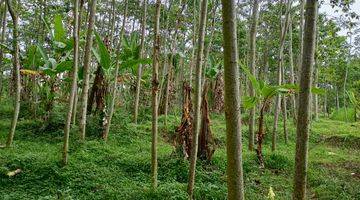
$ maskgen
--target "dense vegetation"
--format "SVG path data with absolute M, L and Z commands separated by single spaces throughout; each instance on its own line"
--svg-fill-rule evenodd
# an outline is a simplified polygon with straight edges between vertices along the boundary
M 224 0 L 64 0 L 0 0 L 0 199 L 242 199 L 360 199 L 360 125 L 358 121 L 360 108 L 360 80 L 359 11 L 354 0 L 338 0 L 324 1 L 312 0 L 246 1 Z M 329 9 L 339 15 L 331 16 Z

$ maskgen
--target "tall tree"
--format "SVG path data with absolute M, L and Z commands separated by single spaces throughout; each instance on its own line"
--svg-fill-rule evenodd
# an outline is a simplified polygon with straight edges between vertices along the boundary
M 143 9 L 141 27 L 141 32 L 140 51 L 140 58 L 144 58 L 144 51 L 145 41 L 146 27 L 147 9 L 147 0 L 143 0 Z M 136 88 L 136 93 L 134 109 L 135 109 L 134 114 L 134 122 L 137 123 L 139 106 L 139 102 L 141 86 L 142 69 L 142 65 L 141 63 L 138 67 L 137 77 Z
M 106 141 L 107 141 L 110 128 L 111 124 L 112 116 L 113 118 L 114 109 L 117 93 L 117 86 L 119 69 L 120 65 L 118 57 L 116 60 L 115 67 L 114 76 L 114 80 L 113 85 L 111 89 L 111 98 L 109 108 L 109 113 L 107 114 L 104 126 L 104 130 L 102 134 L 103 139 Z M 119 40 L 116 52 L 116 55 L 120 55 L 120 52 L 122 44 L 122 39 L 125 31 L 125 27 L 127 20 L 128 4 L 128 0 L 125 0 L 125 4 L 123 21 L 121 31 L 119 36 Z
M 259 4 L 258 0 L 254 0 L 253 3 L 252 15 L 251 19 L 250 38 L 250 47 L 249 60 L 251 73 L 255 76 L 256 76 L 256 35 L 257 31 L 258 15 Z M 254 143 L 254 136 L 256 107 L 252 107 L 250 111 L 249 122 L 249 150 L 253 151 Z M 250 96 L 253 97 L 255 96 L 255 92 L 252 84 L 250 84 Z
M 310 115 L 309 117 L 311 101 L 310 101 L 313 64 L 314 64 L 315 48 L 316 23 L 318 4 L 318 0 L 307 0 L 306 3 L 305 26 L 304 27 L 304 36 L 303 40 L 304 50 L 302 57 L 302 63 L 300 83 L 299 102 L 301 102 L 301 106 L 298 106 L 297 121 L 297 136 L 296 143 L 295 166 L 294 186 L 293 199 L 296 200 L 306 200 L 306 183 L 307 173 L 308 151 L 309 130 L 310 122 Z
M 235 10 L 236 7 L 235 0 L 222 0 L 223 31 L 224 61 L 225 98 L 225 108 L 226 130 L 226 142 L 227 164 L 227 176 L 228 198 L 230 200 L 240 200 L 244 199 L 243 173 L 242 164 L 242 143 L 241 124 L 240 101 L 240 90 L 238 60 L 236 19 Z
M 12 144 L 17 124 L 20 107 L 21 84 L 20 69 L 19 51 L 20 51 L 18 43 L 18 16 L 14 9 L 13 5 L 11 4 L 10 0 L 6 0 L 6 4 L 8 8 L 8 10 L 11 16 L 13 25 L 13 40 L 12 38 L 13 46 L 13 72 L 15 76 L 15 89 L 16 87 L 14 102 L 14 111 L 13 118 L 11 124 L 11 128 L 9 132 L 6 144 L 7 147 L 10 147 Z
M 97 0 L 92 0 L 90 3 L 89 7 L 90 11 L 88 22 L 88 27 L 86 39 L 85 50 L 83 70 L 83 86 L 81 98 L 81 111 L 80 132 L 80 136 L 83 141 L 85 139 L 86 129 L 87 108 L 88 102 L 89 83 L 90 81 L 90 67 L 91 55 L 91 51 L 93 40 L 93 32 L 95 19 L 96 5 Z
M 158 75 L 159 71 L 160 49 L 160 18 L 161 4 L 161 0 L 156 0 L 156 11 L 154 19 L 155 22 L 154 29 L 153 64 L 152 83 L 152 136 L 151 159 L 151 169 L 152 185 L 155 190 L 157 186 L 157 174 L 158 174 L 157 170 L 158 166 L 157 155 L 157 148 L 158 126 L 158 100 L 159 80 Z
M 73 9 L 74 15 L 73 36 L 74 46 L 73 57 L 74 63 L 73 67 L 72 80 L 71 93 L 70 91 L 69 104 L 68 111 L 66 121 L 64 129 L 64 138 L 63 155 L 63 159 L 62 161 L 65 166 L 68 162 L 68 158 L 69 140 L 70 127 L 72 119 L 72 115 L 75 98 L 75 95 L 77 91 L 77 76 L 78 72 L 79 52 L 79 30 L 78 32 L 79 24 L 79 0 L 74 0 L 74 11 Z
M 195 181 L 195 176 L 197 156 L 198 148 L 198 144 L 199 138 L 198 138 L 200 130 L 201 114 L 201 95 L 202 87 L 201 89 L 202 84 L 201 79 L 202 75 L 203 55 L 206 23 L 208 2 L 207 0 L 202 0 L 201 5 L 200 15 L 199 34 L 197 48 L 196 68 L 195 91 L 195 107 L 194 122 L 194 126 L 192 138 L 192 145 L 190 158 L 189 179 L 188 186 L 188 190 L 189 198 L 193 198 L 193 194 Z
M 2 14 L 2 25 L 0 41 L 2 43 L 4 43 L 5 39 L 5 36 L 7 24 L 6 15 L 7 17 L 7 6 L 5 2 L 3 2 L 4 4 L 4 8 Z M 3 87 L 3 60 L 4 56 L 3 47 L 0 47 L 0 101 L 2 97 Z
M 280 13 L 280 25 L 281 23 L 280 30 L 280 41 L 279 58 L 279 62 L 277 72 L 277 85 L 281 85 L 282 84 L 283 76 L 282 71 L 283 73 L 284 63 L 284 52 L 285 40 L 287 31 L 289 24 L 290 12 L 292 0 L 287 0 L 287 4 L 285 14 L 285 21 L 282 20 L 282 13 Z M 277 134 L 278 122 L 281 104 L 281 96 L 279 93 L 276 97 L 275 103 L 274 118 L 274 123 L 272 137 L 272 150 L 274 151 L 276 150 Z M 282 6 L 283 1 L 280 1 L 280 6 Z

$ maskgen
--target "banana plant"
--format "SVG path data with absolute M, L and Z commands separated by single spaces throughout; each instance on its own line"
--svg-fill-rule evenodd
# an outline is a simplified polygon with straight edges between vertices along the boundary
M 260 108 L 258 123 L 258 131 L 256 135 L 257 141 L 257 147 L 256 151 L 259 162 L 261 168 L 264 168 L 264 163 L 262 149 L 262 145 L 265 134 L 264 119 L 266 112 L 267 112 L 272 99 L 274 97 L 279 94 L 293 94 L 298 90 L 297 86 L 288 84 L 283 85 L 275 86 L 270 85 L 261 80 L 257 80 L 255 76 L 251 74 L 247 67 L 245 65 L 241 65 L 242 69 L 245 73 L 253 86 L 255 90 L 255 96 L 247 96 L 243 97 L 242 105 L 245 109 L 249 109 L 253 107 L 258 105 Z

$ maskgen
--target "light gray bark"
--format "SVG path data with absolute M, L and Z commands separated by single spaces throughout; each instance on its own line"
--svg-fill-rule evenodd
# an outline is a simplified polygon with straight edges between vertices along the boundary
M 279 62 L 279 64 L 277 74 L 277 85 L 281 85 L 282 83 L 282 73 L 284 66 L 284 48 L 286 35 L 289 24 L 290 12 L 292 1 L 293 0 L 287 0 L 286 12 L 285 17 L 285 21 L 284 23 L 281 19 L 282 14 L 280 14 L 281 31 L 280 38 Z M 276 151 L 277 135 L 278 121 L 279 117 L 281 102 L 281 96 L 279 93 L 276 97 L 275 103 L 274 118 L 274 123 L 272 137 L 272 151 Z
M 293 200 L 303 200 L 307 199 L 306 194 L 306 186 L 308 155 L 308 142 L 309 138 L 310 116 L 310 108 L 311 102 L 310 102 L 312 79 L 312 73 L 314 61 L 315 47 L 315 39 L 316 23 L 318 4 L 318 0 L 307 0 L 306 4 L 306 8 L 304 32 L 304 36 L 303 41 L 304 51 L 302 57 L 302 65 L 300 83 L 299 102 L 301 102 L 301 106 L 298 106 L 297 120 L 298 120 L 296 132 L 297 132 L 296 143 L 295 168 L 294 185 Z
M 20 51 L 18 43 L 18 16 L 13 7 L 11 4 L 10 0 L 6 0 L 7 7 L 12 19 L 13 25 L 13 72 L 15 75 L 15 86 L 16 92 L 15 90 L 14 107 L 14 111 L 13 118 L 11 124 L 11 128 L 8 134 L 6 145 L 6 147 L 10 147 L 12 144 L 15 133 L 20 107 L 21 84 L 20 69 L 19 51 Z
M 86 131 L 86 125 L 88 97 L 89 87 L 90 71 L 91 51 L 93 40 L 93 33 L 95 17 L 96 8 L 96 4 L 97 0 L 92 0 L 90 3 L 89 7 L 90 11 L 88 22 L 88 27 L 86 39 L 84 60 L 83 71 L 83 86 L 81 98 L 81 110 L 80 131 L 80 137 L 83 141 L 85 139 Z
M 120 65 L 119 60 L 119 58 L 116 58 L 116 59 L 113 84 L 111 90 L 110 102 L 109 109 L 109 113 L 107 114 L 104 126 L 105 126 L 104 129 L 102 136 L 105 141 L 107 141 L 111 124 L 112 119 L 114 111 L 114 109 L 117 93 L 117 85 L 119 69 Z M 125 31 L 125 27 L 127 19 L 128 7 L 128 0 L 125 0 L 125 6 L 123 22 L 121 32 L 120 32 L 118 45 L 116 51 L 116 55 L 119 55 L 120 53 L 122 43 L 122 39 Z
M 156 12 L 154 18 L 155 23 L 154 26 L 154 36 L 153 59 L 153 63 L 152 86 L 152 135 L 151 158 L 151 174 L 152 184 L 153 190 L 157 188 L 158 163 L 157 158 L 157 148 L 158 126 L 158 92 L 159 80 L 158 75 L 159 71 L 160 49 L 160 18 L 161 4 L 161 0 L 156 0 Z
M 194 126 L 192 138 L 190 161 L 189 177 L 188 190 L 189 198 L 194 198 L 193 193 L 195 181 L 195 176 L 197 156 L 198 146 L 198 137 L 200 130 L 201 118 L 200 120 L 201 112 L 201 93 L 202 87 L 201 89 L 202 80 L 201 82 L 203 61 L 204 45 L 205 33 L 207 13 L 207 8 L 208 0 L 202 0 L 201 5 L 200 15 L 199 34 L 197 47 L 196 68 L 195 91 L 195 102 L 194 106 L 195 110 L 194 119 Z
M 227 165 L 227 181 L 228 193 L 227 198 L 230 200 L 244 200 L 244 188 L 242 164 L 242 144 L 241 125 L 240 102 L 240 91 L 238 59 L 236 22 L 235 9 L 235 4 L 234 0 L 222 0 L 223 31 L 224 61 L 224 70 L 225 92 L 225 108 L 226 130 L 226 143 Z
M 249 58 L 250 70 L 253 75 L 256 76 L 256 39 L 257 27 L 259 4 L 258 0 L 254 0 L 253 3 L 252 17 L 251 21 L 250 38 L 250 47 Z M 249 120 L 249 150 L 252 151 L 254 147 L 254 141 L 255 123 L 256 107 L 252 107 L 250 111 Z M 255 97 L 255 89 L 253 85 L 249 84 L 250 89 L 249 93 L 251 97 Z
M 68 161 L 69 138 L 70 128 L 72 117 L 73 108 L 75 99 L 75 95 L 77 91 L 77 76 L 78 72 L 79 52 L 79 38 L 78 31 L 79 25 L 78 27 L 79 19 L 78 17 L 79 13 L 79 0 L 74 0 L 74 11 L 73 9 L 74 15 L 73 35 L 74 47 L 73 55 L 74 57 L 74 61 L 72 77 L 72 82 L 71 91 L 69 99 L 69 106 L 65 125 L 64 130 L 64 134 L 63 155 L 63 159 L 62 161 L 63 165 L 67 165 Z
M 145 37 L 146 24 L 147 10 L 147 0 L 143 0 L 143 7 L 141 31 L 140 53 L 140 58 L 144 58 L 145 54 L 144 56 Z M 135 107 L 134 114 L 134 122 L 137 123 L 139 106 L 139 102 L 141 87 L 142 68 L 143 67 L 141 63 L 138 67 L 137 77 L 136 90 L 135 102 L 134 109 Z

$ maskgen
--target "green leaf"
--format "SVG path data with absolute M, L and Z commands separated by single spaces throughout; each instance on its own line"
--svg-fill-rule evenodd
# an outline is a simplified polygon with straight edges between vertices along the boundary
M 109 69 L 111 66 L 111 59 L 110 54 L 108 50 L 98 34 L 96 33 L 95 32 L 95 37 L 98 44 L 99 51 L 100 57 L 100 65 L 105 69 Z
M 66 37 L 66 31 L 63 25 L 62 20 L 62 16 L 60 15 L 56 15 L 54 18 L 54 37 L 55 41 L 59 42 L 63 42 L 64 44 Z
M 258 102 L 258 98 L 249 96 L 244 96 L 242 100 L 242 104 L 245 109 L 249 109 L 254 107 L 257 103 Z
M 61 73 L 66 71 L 70 71 L 72 69 L 73 65 L 73 61 L 67 60 L 68 61 L 64 61 L 58 64 L 55 70 L 56 70 L 57 73 Z
M 45 51 L 42 46 L 38 45 L 37 44 L 37 49 L 40 53 L 45 62 L 48 62 L 49 59 L 46 53 L 45 52 Z
M 257 93 L 261 91 L 260 85 L 259 82 L 254 75 L 251 74 L 249 70 L 244 64 L 240 63 L 241 67 L 245 73 L 248 77 L 251 82 L 251 83 L 253 87 L 256 91 Z
M 311 89 L 311 93 L 316 94 L 325 94 L 326 90 L 320 88 L 312 87 Z
M 121 63 L 121 68 L 124 69 L 130 68 L 134 66 L 136 66 L 140 64 L 144 64 L 143 65 L 147 64 L 151 64 L 152 60 L 148 58 L 143 58 L 145 59 L 138 59 L 134 60 L 134 59 L 127 60 Z

